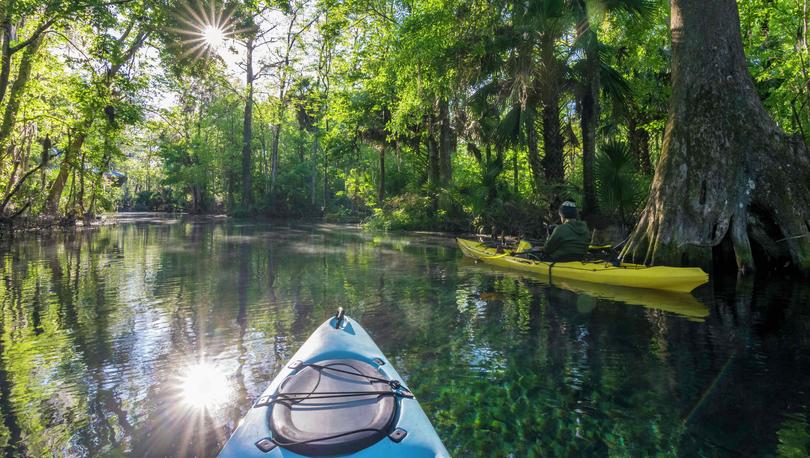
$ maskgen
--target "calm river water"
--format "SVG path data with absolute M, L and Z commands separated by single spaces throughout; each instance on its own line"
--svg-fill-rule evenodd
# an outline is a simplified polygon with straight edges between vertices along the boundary
M 548 286 L 537 279 L 476 264 L 462 257 L 451 238 L 432 235 L 379 235 L 344 226 L 283 226 L 210 219 L 140 219 L 77 234 L 20 239 L 0 254 L 0 449 L 8 456 L 214 456 L 251 403 L 310 333 L 340 305 L 364 326 L 410 385 L 451 453 L 457 456 L 725 456 L 729 455 L 804 456 L 810 453 L 810 289 L 801 282 L 750 281 L 701 287 L 693 296 L 640 295 L 573 285 Z

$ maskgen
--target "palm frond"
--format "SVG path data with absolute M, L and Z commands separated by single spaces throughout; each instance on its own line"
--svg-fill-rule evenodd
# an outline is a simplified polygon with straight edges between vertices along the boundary
M 623 106 L 627 106 L 632 95 L 631 89 L 627 81 L 621 73 L 604 60 L 600 60 L 600 77 L 603 93 L 608 97 L 612 99 L 614 103 Z
M 490 104 L 489 97 L 497 94 L 500 88 L 499 82 L 496 80 L 492 80 L 480 86 L 468 99 L 468 106 L 476 113 L 484 113 Z
M 614 11 L 619 10 L 626 11 L 644 18 L 650 17 L 655 10 L 660 2 L 655 0 L 606 0 L 605 5 L 606 9 Z
M 643 197 L 644 187 L 637 173 L 634 160 L 626 143 L 618 141 L 611 141 L 602 145 L 597 153 L 595 160 L 595 168 L 597 195 L 601 208 L 606 213 L 614 212 L 612 216 L 622 219 L 622 223 L 627 222 Z
M 520 142 L 521 126 L 523 115 L 521 108 L 518 104 L 515 104 L 500 120 L 496 129 L 496 142 L 503 145 L 515 145 Z

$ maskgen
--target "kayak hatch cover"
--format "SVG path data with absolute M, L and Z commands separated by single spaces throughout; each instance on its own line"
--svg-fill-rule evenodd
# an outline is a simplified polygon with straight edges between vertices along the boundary
M 250 409 L 219 454 L 219 458 L 252 457 L 348 456 L 357 457 L 450 457 L 448 453 L 421 407 L 400 376 L 363 328 L 340 309 L 335 316 L 324 323 L 311 335 Z

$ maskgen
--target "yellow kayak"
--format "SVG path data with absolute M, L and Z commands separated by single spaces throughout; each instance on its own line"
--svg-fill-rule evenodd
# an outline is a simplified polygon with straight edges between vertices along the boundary
M 699 268 L 656 266 L 646 266 L 637 264 L 625 263 L 616 266 L 609 262 L 600 261 L 586 262 L 581 261 L 567 262 L 557 262 L 539 261 L 512 256 L 509 250 L 499 253 L 496 249 L 488 247 L 483 243 L 471 240 L 457 238 L 457 243 L 465 255 L 489 264 L 531 272 L 545 277 L 546 281 L 553 282 L 560 280 L 574 280 L 599 284 L 637 288 L 644 288 L 685 293 L 691 292 L 694 288 L 708 282 L 708 274 Z

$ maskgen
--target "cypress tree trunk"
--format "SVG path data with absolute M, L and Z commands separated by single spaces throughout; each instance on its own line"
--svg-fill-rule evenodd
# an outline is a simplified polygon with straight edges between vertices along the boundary
M 801 271 L 810 272 L 810 158 L 803 142 L 785 135 L 764 110 L 747 69 L 742 44 L 737 6 L 734 0 L 672 0 L 671 27 L 673 50 L 672 75 L 673 91 L 662 151 L 647 204 L 622 255 L 624 259 L 654 264 L 709 264 L 713 256 L 712 248 L 727 239 L 732 245 L 738 268 L 743 271 L 754 270 L 754 249 L 760 258 L 771 262 L 788 257 Z

